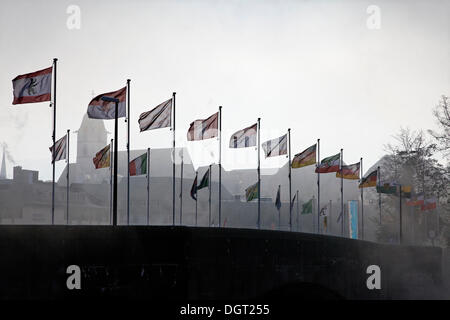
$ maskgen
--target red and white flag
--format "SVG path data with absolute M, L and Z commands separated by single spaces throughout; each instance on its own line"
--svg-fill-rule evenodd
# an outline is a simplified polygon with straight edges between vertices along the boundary
M 102 94 L 97 96 L 89 102 L 87 113 L 89 118 L 100 119 L 115 119 L 115 102 L 102 101 L 102 97 L 107 96 L 107 97 L 116 98 L 119 100 L 118 107 L 118 118 L 126 117 L 126 87 L 119 89 L 119 90 Z
M 66 147 L 67 135 L 64 135 L 64 136 L 55 142 L 55 147 L 54 160 L 57 161 L 64 159 L 66 159 Z M 53 146 L 49 147 L 49 149 L 53 156 Z M 52 162 L 53 164 L 53 159 Z
M 202 119 L 196 120 L 190 124 L 190 127 L 187 133 L 187 137 L 188 141 L 201 140 L 212 138 L 218 136 L 218 122 L 219 114 L 218 112 L 206 119 Z
M 20 75 L 12 80 L 13 86 L 13 92 L 14 98 L 12 103 L 13 105 L 18 104 L 31 103 L 42 102 L 51 100 L 52 67 L 50 67 L 45 69 L 31 73 Z

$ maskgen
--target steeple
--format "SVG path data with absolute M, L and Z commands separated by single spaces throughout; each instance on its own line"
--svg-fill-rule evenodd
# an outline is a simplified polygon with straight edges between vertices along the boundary
M 107 131 L 104 124 L 103 120 L 93 119 L 88 118 L 87 112 L 83 117 L 81 125 L 78 131 L 77 142 L 77 163 L 85 161 L 92 165 L 92 160 L 96 153 L 107 145 Z
M 3 151 L 2 162 L 0 172 L 0 180 L 5 180 L 6 178 L 6 170 L 5 153 L 5 147 L 3 147 Z

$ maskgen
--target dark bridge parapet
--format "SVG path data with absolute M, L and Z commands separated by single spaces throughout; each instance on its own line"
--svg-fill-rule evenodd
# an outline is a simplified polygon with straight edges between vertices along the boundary
M 144 299 L 242 299 L 264 297 L 275 298 L 284 296 L 303 298 L 393 299 L 450 298 L 443 295 L 442 250 L 438 248 L 385 245 L 362 241 L 312 234 L 243 229 L 154 226 L 0 226 L 0 299 L 18 298 L 37 299 L 47 298 L 126 297 Z M 70 265 L 78 265 L 81 269 L 81 290 L 68 290 L 66 286 L 66 268 Z M 378 265 L 381 270 L 381 290 L 368 290 L 366 283 L 368 276 L 366 270 L 369 265 Z

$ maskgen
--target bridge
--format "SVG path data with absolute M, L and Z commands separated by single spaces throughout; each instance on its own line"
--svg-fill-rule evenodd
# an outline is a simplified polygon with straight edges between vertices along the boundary
M 442 248 L 390 245 L 330 236 L 304 233 L 248 229 L 169 226 L 34 226 L 2 225 L 0 229 L 0 299 L 19 299 L 115 298 L 120 297 L 147 299 L 197 300 L 270 298 L 383 299 L 449 299 L 448 286 L 449 255 Z M 66 283 L 68 277 L 67 268 L 72 265 L 80 266 L 81 290 L 68 290 Z M 368 278 L 367 267 L 376 264 L 380 269 L 381 288 L 369 290 L 366 283 Z

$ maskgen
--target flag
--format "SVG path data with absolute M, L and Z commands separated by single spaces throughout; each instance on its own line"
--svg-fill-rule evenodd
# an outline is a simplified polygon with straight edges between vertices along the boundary
M 359 185 L 359 188 L 375 187 L 377 183 L 377 178 L 378 170 L 375 170 L 365 177 L 362 178 Z
M 319 214 L 319 216 L 324 216 L 322 217 L 328 216 L 327 211 L 328 208 L 326 204 L 320 211 Z
M 422 193 L 415 196 L 415 197 L 407 201 L 406 200 L 406 205 L 409 206 L 420 206 L 424 205 L 424 197 Z
M 193 182 L 193 184 L 191 188 L 190 194 L 192 198 L 192 199 L 197 200 L 197 192 L 198 188 L 197 187 L 197 174 Z
M 311 214 L 312 212 L 313 203 L 313 199 L 310 199 L 310 200 L 302 205 L 302 210 L 301 214 Z
M 64 136 L 55 142 L 55 146 L 54 161 L 52 159 L 52 163 L 55 161 L 60 161 L 58 160 L 66 159 L 66 143 L 67 135 L 64 135 Z M 52 145 L 49 149 L 53 157 L 53 147 Z
M 130 162 L 130 168 L 129 170 L 130 176 L 143 175 L 147 173 L 147 153 L 145 153 Z
M 376 186 L 376 189 L 377 193 L 394 194 L 398 193 L 397 192 L 397 185 L 398 184 L 390 182 L 392 183 L 385 183 L 382 185 Z
M 138 121 L 141 133 L 143 131 L 161 128 L 167 127 L 171 127 L 172 103 L 172 99 L 170 99 L 160 104 L 150 111 L 141 114 Z
M 12 80 L 13 88 L 13 105 L 18 104 L 31 103 L 49 101 L 51 100 L 52 71 L 53 67 L 50 67 L 45 69 L 30 73 L 17 76 L 17 77 Z
M 94 158 L 93 157 L 93 162 L 95 166 L 96 169 L 110 167 L 110 145 L 108 145 L 102 149 L 98 152 L 96 154 Z
M 299 153 L 295 155 L 292 161 L 292 168 L 300 168 L 306 166 L 312 165 L 316 163 L 316 144 L 313 145 L 300 153 Z
M 203 176 L 201 180 L 199 186 L 198 184 L 197 190 L 199 190 L 201 189 L 209 186 L 209 167 L 208 169 Z
M 257 198 L 258 198 L 258 183 L 256 183 L 250 186 L 245 190 L 247 202 L 251 201 Z
M 360 164 L 359 162 L 354 164 L 348 165 L 343 165 L 342 167 L 342 171 L 343 179 L 358 180 L 359 180 L 360 168 Z M 336 172 L 336 178 L 341 178 L 341 172 L 340 171 Z
M 279 185 L 276 197 L 275 205 L 278 211 L 281 207 L 280 191 L 280 187 Z
M 230 139 L 229 146 L 231 148 L 244 148 L 254 146 L 256 146 L 257 124 L 248 127 L 244 129 L 238 131 L 233 134 Z
M 218 112 L 206 119 L 202 119 L 196 120 L 191 123 L 187 133 L 187 140 L 189 141 L 202 140 L 212 138 L 218 136 L 218 122 L 219 114 Z
M 294 194 L 294 196 L 290 204 L 290 209 L 292 209 L 295 202 L 296 196 L 296 194 Z
M 87 113 L 89 118 L 100 119 L 115 119 L 115 103 L 113 102 L 103 101 L 101 98 L 105 96 L 119 99 L 118 108 L 118 117 L 126 117 L 126 87 L 119 89 L 119 90 L 102 94 L 97 96 L 89 102 Z
M 337 154 L 326 158 L 325 158 L 321 161 L 320 165 L 316 168 L 315 172 L 318 173 L 326 173 L 335 172 L 339 171 L 340 153 Z
M 265 157 L 267 158 L 267 157 L 283 155 L 287 154 L 287 134 L 275 139 L 269 140 L 263 143 L 262 147 L 265 153 Z
M 434 198 L 425 199 L 424 203 L 425 204 L 421 205 L 421 211 L 425 211 L 429 210 L 436 209 L 437 204 L 436 202 L 436 198 L 432 197 Z

